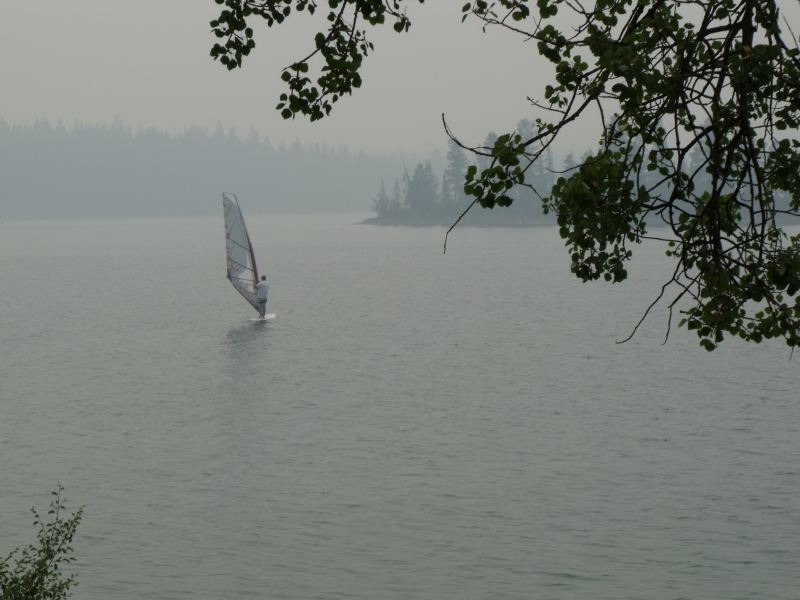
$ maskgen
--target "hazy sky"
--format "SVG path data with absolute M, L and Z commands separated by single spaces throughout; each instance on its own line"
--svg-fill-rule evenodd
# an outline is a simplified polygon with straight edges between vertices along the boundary
M 496 30 L 483 34 L 477 20 L 461 24 L 460 1 L 430 0 L 424 5 L 409 3 L 413 24 L 410 34 L 397 35 L 389 26 L 373 32 L 376 49 L 363 70 L 364 86 L 338 104 L 329 118 L 312 125 L 304 120 L 284 121 L 274 109 L 282 89 L 279 70 L 312 49 L 313 34 L 323 26 L 320 13 L 310 24 L 307 19 L 271 30 L 257 21 L 257 47 L 241 71 L 229 72 L 209 58 L 209 50 L 215 40 L 207 23 L 219 13 L 214 0 L 138 0 L 129 3 L 104 0 L 1 0 L 0 15 L 4 28 L 0 41 L 1 118 L 11 121 L 30 121 L 39 117 L 65 121 L 111 122 L 117 115 L 127 123 L 177 131 L 196 125 L 212 129 L 219 122 L 246 135 L 252 127 L 275 142 L 320 142 L 373 152 L 423 155 L 446 146 L 439 115 L 444 111 L 455 132 L 467 143 L 480 143 L 488 132 L 511 130 L 520 118 L 533 115 L 525 96 L 541 98 L 544 86 L 553 78 L 549 63 L 537 55 L 535 44 Z M 583 124 L 568 131 L 555 148 L 558 153 L 588 147 L 596 134 Z M 800 4 L 795 0 L 778 2 L 796 31 L 800 31 Z
M 372 34 L 377 49 L 367 61 L 362 88 L 338 104 L 330 118 L 311 125 L 304 120 L 284 121 L 274 109 L 282 89 L 279 70 L 311 49 L 313 33 L 321 28 L 320 19 L 309 30 L 308 23 L 268 31 L 265 23 L 256 29 L 258 46 L 241 71 L 229 72 L 208 57 L 214 40 L 207 22 L 219 13 L 214 0 L 140 0 L 114 3 L 107 0 L 2 0 L 0 14 L 4 28 L 0 41 L 0 82 L 3 88 L 0 119 L 28 122 L 43 117 L 70 125 L 76 121 L 109 122 L 119 115 L 126 123 L 179 131 L 194 124 L 212 129 L 218 121 L 245 134 L 253 127 L 273 141 L 325 142 L 368 151 L 422 154 L 446 147 L 439 114 L 445 112 L 455 131 L 467 142 L 479 143 L 488 132 L 512 129 L 519 119 L 530 114 L 526 95 L 540 96 L 551 69 L 536 53 L 535 45 L 501 32 L 484 34 L 476 21 L 461 24 L 460 2 L 434 0 L 421 6 L 411 3 L 412 31 L 400 36 L 387 27 Z

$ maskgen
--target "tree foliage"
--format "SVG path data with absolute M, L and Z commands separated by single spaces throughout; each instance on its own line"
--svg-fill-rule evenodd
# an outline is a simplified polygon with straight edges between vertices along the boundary
M 468 168 L 464 188 L 474 204 L 490 207 L 511 205 L 520 186 L 541 199 L 544 210 L 556 212 L 560 233 L 570 250 L 572 271 L 582 280 L 623 281 L 635 246 L 648 238 L 665 242 L 675 270 L 645 314 L 660 300 L 666 303 L 669 316 L 667 336 L 675 307 L 684 314 L 679 323 L 697 332 L 701 344 L 711 351 L 727 334 L 756 342 L 780 336 L 792 347 L 800 344 L 800 238 L 783 230 L 783 219 L 800 216 L 800 52 L 790 26 L 782 17 L 776 0 L 573 0 L 470 0 L 461 7 L 463 16 L 536 42 L 539 53 L 553 64 L 554 75 L 541 100 L 531 102 L 539 117 L 525 136 L 516 131 L 500 135 L 489 145 L 468 148 L 486 160 Z M 277 107 L 287 119 L 301 113 L 315 120 L 329 114 L 335 102 L 361 85 L 359 69 L 373 46 L 367 39 L 368 27 L 391 23 L 397 32 L 408 31 L 407 0 L 327 0 L 327 28 L 315 36 L 314 49 L 282 72 L 288 88 Z M 272 27 L 299 11 L 315 12 L 319 4 L 311 0 L 215 0 L 225 6 L 212 28 L 221 39 L 211 53 L 230 68 L 238 67 L 255 45 L 250 20 L 260 16 Z M 596 148 L 543 194 L 524 178 L 562 132 L 581 123 L 602 128 Z
M 69 597 L 71 588 L 76 582 L 74 574 L 65 574 L 60 567 L 73 561 L 72 539 L 82 517 L 82 507 L 70 516 L 64 516 L 65 500 L 62 494 L 63 488 L 60 484 L 56 491 L 52 492 L 53 498 L 48 511 L 49 519 L 43 520 L 36 508 L 31 508 L 37 530 L 37 543 L 13 551 L 4 558 L 0 558 L 0 600 L 62 600 Z

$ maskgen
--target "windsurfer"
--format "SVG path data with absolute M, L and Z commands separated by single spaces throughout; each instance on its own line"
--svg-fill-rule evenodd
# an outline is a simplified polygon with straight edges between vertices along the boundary
M 264 274 L 261 278 L 256 287 L 258 307 L 260 317 L 265 319 L 266 312 L 266 308 L 268 297 L 268 291 L 269 287 Z

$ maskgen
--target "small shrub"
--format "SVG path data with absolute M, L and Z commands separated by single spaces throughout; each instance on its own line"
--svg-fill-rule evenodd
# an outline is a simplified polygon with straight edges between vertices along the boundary
M 44 521 L 35 507 L 30 508 L 34 518 L 34 524 L 38 529 L 36 543 L 25 547 L 14 549 L 6 558 L 0 558 L 0 600 L 62 600 L 69 597 L 71 587 L 76 584 L 75 573 L 65 574 L 60 567 L 73 561 L 72 539 L 82 518 L 83 506 L 70 516 L 64 516 L 66 502 L 62 494 L 63 488 L 59 482 L 48 512 L 48 518 Z

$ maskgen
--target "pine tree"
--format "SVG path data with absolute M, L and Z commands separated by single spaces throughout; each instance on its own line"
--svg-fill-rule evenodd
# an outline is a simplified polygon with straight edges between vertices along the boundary
M 436 185 L 430 161 L 418 164 L 415 168 L 413 175 L 409 178 L 406 198 L 406 202 L 412 215 L 416 218 L 424 220 L 428 219 L 435 213 Z
M 467 207 L 469 200 L 463 190 L 464 177 L 468 166 L 466 154 L 461 147 L 451 140 L 448 145 L 448 151 L 446 157 L 446 164 L 443 176 L 443 187 L 442 194 L 444 211 L 451 215 L 457 215 Z
M 386 191 L 384 181 L 382 178 L 380 188 L 378 195 L 373 200 L 373 209 L 377 212 L 378 217 L 383 218 L 388 216 L 390 212 L 390 200 Z

